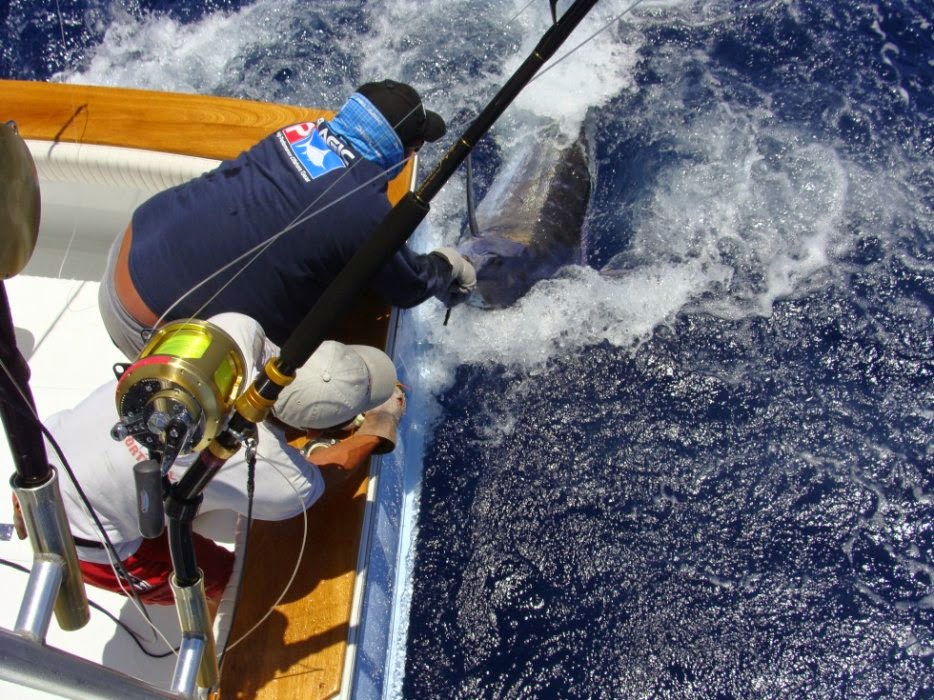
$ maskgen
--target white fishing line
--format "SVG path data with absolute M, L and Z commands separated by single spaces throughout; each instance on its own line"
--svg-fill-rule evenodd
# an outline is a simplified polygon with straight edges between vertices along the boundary
M 507 20 L 506 24 L 511 25 L 517 19 L 524 14 L 526 10 L 534 4 L 538 0 L 530 0 L 513 16 Z
M 644 0 L 636 0 L 615 17 L 606 23 L 594 33 L 571 49 L 566 53 L 550 62 L 548 65 L 539 70 L 535 76 L 528 82 L 530 84 L 541 77 L 585 46 L 594 40 L 607 29 L 615 24 L 636 7 L 644 2 Z
M 396 165 L 379 173 L 339 198 L 328 203 L 316 210 L 304 215 L 308 210 L 330 191 L 338 182 L 334 183 L 288 225 L 268 239 L 263 241 L 240 255 L 209 275 L 177 299 L 157 320 L 156 327 L 160 326 L 167 315 L 180 303 L 186 298 L 207 283 L 245 258 L 247 262 L 230 279 L 192 315 L 198 317 L 203 310 L 243 272 L 262 255 L 264 251 L 282 236 L 324 211 L 383 177 L 399 166 Z M 340 177 L 345 177 L 351 168 Z
M 225 647 L 225 654 L 238 645 L 257 629 L 273 613 L 275 609 L 282 601 L 296 579 L 303 557 L 307 540 L 308 528 L 308 516 L 302 496 L 290 479 L 284 474 L 278 466 L 273 463 L 268 462 L 292 488 L 299 502 L 303 518 L 303 531 L 302 538 L 292 573 L 279 596 L 262 617 L 246 632 L 236 640 Z M 238 596 L 242 592 L 238 591 Z
M 172 644 L 161 630 L 151 619 L 147 611 L 143 608 L 134 592 L 129 592 L 125 587 L 121 575 L 117 572 L 118 563 L 115 559 L 113 554 L 107 546 L 103 546 L 116 581 L 121 590 L 127 599 L 142 617 L 147 624 L 166 645 L 171 652 L 178 657 L 178 651 Z M 90 523 L 91 519 L 88 513 L 82 507 L 82 512 Z
M 72 231 L 67 242 L 58 271 L 57 278 L 61 279 L 67 261 L 68 261 L 78 228 L 77 221 L 72 224 Z M 67 50 L 67 46 L 64 28 L 64 23 L 59 0 L 55 0 L 56 12 L 58 20 L 60 32 L 63 53 Z M 73 117 L 72 122 L 80 110 L 72 94 L 69 98 L 71 104 Z M 81 155 L 83 142 L 80 134 L 75 138 L 79 156 Z M 50 152 L 56 146 L 57 141 L 48 148 Z
M 150 618 L 147 612 L 142 606 L 135 589 L 128 592 L 121 581 L 122 576 L 117 570 L 117 564 L 114 559 L 113 546 L 100 520 L 63 453 L 59 451 L 58 443 L 52 442 L 53 446 L 62 462 L 63 469 L 74 486 L 82 505 L 82 513 L 90 520 L 95 520 L 92 529 L 101 533 L 100 541 L 103 545 L 116 579 L 120 588 L 145 621 L 168 646 L 177 655 L 171 644 Z M 0 368 L 6 375 L 22 400 L 24 406 L 35 419 L 37 426 L 41 426 L 47 431 L 33 407 L 32 402 L 28 399 L 4 362 L 0 359 Z

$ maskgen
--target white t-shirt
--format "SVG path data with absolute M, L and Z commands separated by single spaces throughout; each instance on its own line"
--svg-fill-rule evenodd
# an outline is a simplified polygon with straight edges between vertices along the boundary
M 139 533 L 133 465 L 148 458 L 146 451 L 131 437 L 118 442 L 111 438 L 110 431 L 118 419 L 115 401 L 117 380 L 115 380 L 100 387 L 74 408 L 57 413 L 46 420 L 46 425 L 59 444 L 78 481 L 97 513 L 120 558 L 124 559 L 136 551 L 142 540 Z M 323 492 L 324 484 L 319 470 L 288 444 L 280 428 L 264 423 L 259 425 L 253 512 L 255 518 L 263 520 L 282 520 L 295 516 L 312 505 Z M 243 448 L 230 458 L 204 490 L 199 514 L 217 510 L 232 510 L 245 515 L 247 510 L 247 468 L 245 452 Z M 278 348 L 266 339 L 259 325 L 244 315 L 229 313 L 213 317 L 211 321 L 227 331 L 243 351 L 247 367 L 246 388 L 266 361 L 278 353 Z M 50 460 L 57 469 L 66 514 L 74 536 L 99 542 L 100 536 L 53 448 L 46 444 Z M 108 560 L 104 550 L 78 547 L 79 559 L 106 564 Z M 173 482 L 181 477 L 197 456 L 187 455 L 176 461 L 169 474 Z

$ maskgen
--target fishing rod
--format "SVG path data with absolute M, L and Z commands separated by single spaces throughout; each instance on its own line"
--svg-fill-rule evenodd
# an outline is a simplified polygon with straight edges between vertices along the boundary
M 436 166 L 416 192 L 407 194 L 390 212 L 372 236 L 361 247 L 322 295 L 281 349 L 278 367 L 282 373 L 292 374 L 307 360 L 348 306 L 365 287 L 376 273 L 405 243 L 428 212 L 430 202 L 455 172 L 474 147 L 542 66 L 557 50 L 598 0 L 577 0 L 543 36 L 533 51 Z
M 0 422 L 6 434 L 15 468 L 11 485 L 22 510 L 23 519 L 32 544 L 37 571 L 48 569 L 49 573 L 29 582 L 21 612 L 30 608 L 34 614 L 21 618 L 36 624 L 30 632 L 44 639 L 44 630 L 38 635 L 39 628 L 47 625 L 51 605 L 62 629 L 75 630 L 84 626 L 90 618 L 88 602 L 78 566 L 76 549 L 68 527 L 56 472 L 49 463 L 41 431 L 31 418 L 35 413 L 35 405 L 29 385 L 29 367 L 16 345 L 15 331 L 4 280 L 18 274 L 30 260 L 37 241 L 41 206 L 38 178 L 34 162 L 26 144 L 13 123 L 0 124 L 0 224 L 2 240 L 0 247 L 0 369 Z M 29 410 L 30 418 L 21 416 L 22 404 Z
M 194 556 L 191 525 L 200 504 L 202 491 L 225 463 L 255 431 L 255 425 L 266 417 L 282 389 L 294 379 L 295 372 L 308 360 L 350 305 L 366 287 L 377 272 L 408 240 L 430 209 L 430 202 L 455 172 L 478 142 L 595 5 L 598 0 L 577 0 L 548 29 L 530 54 L 445 155 L 417 190 L 405 195 L 346 264 L 283 345 L 279 356 L 270 360 L 248 389 L 236 398 L 230 421 L 207 445 L 179 481 L 169 486 L 165 502 L 170 547 L 176 582 L 181 587 L 197 585 L 201 578 Z

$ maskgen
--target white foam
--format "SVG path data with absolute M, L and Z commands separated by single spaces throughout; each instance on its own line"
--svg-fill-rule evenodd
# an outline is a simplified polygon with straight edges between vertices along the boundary
M 443 325 L 444 308 L 432 301 L 417 309 L 419 324 L 424 330 L 424 341 L 435 346 L 431 366 L 422 369 L 421 378 L 427 390 L 436 393 L 446 389 L 459 365 L 499 363 L 524 373 L 539 371 L 551 357 L 569 354 L 604 340 L 618 347 L 635 347 L 650 336 L 657 325 L 667 322 L 702 290 L 728 281 L 729 271 L 721 266 L 711 266 L 696 260 L 679 264 L 648 266 L 621 277 L 601 274 L 592 268 L 573 266 L 563 269 L 556 278 L 540 282 L 513 307 L 490 311 L 461 305 L 455 309 L 447 326 Z
M 633 43 L 624 43 L 617 38 L 618 22 L 614 21 L 624 9 L 633 3 L 629 1 L 599 3 L 577 27 L 572 35 L 538 73 L 529 85 L 516 97 L 515 108 L 558 121 L 568 137 L 575 138 L 589 109 L 601 106 L 610 99 L 632 87 L 633 68 L 638 58 L 639 37 L 633 36 Z M 525 46 L 505 63 L 503 75 L 508 76 L 516 70 L 549 26 L 551 19 L 547 12 L 523 13 L 525 28 Z
M 694 142 L 692 133 L 677 134 L 677 138 L 693 140 L 687 156 L 662 172 L 652 197 L 641 204 L 636 216 L 631 244 L 608 264 L 609 269 L 625 270 L 666 260 L 696 260 L 710 268 L 730 268 L 729 286 L 699 304 L 703 310 L 733 319 L 750 314 L 770 315 L 773 302 L 794 292 L 797 286 L 827 263 L 829 248 L 842 233 L 843 213 L 848 191 L 847 167 L 832 147 L 810 141 L 791 130 L 763 129 L 752 123 L 718 114 L 704 120 L 694 131 L 706 134 Z M 767 140 L 778 153 L 762 153 L 760 143 Z M 708 291 L 700 287 L 695 298 Z
M 217 91 L 226 67 L 241 49 L 240 41 L 233 40 L 242 34 L 236 29 L 243 20 L 239 14 L 227 15 L 215 13 L 194 24 L 183 24 L 163 15 L 148 15 L 140 21 L 129 15 L 119 14 L 106 32 L 100 45 L 95 48 L 90 63 L 79 71 L 69 71 L 58 77 L 69 82 L 132 87 L 193 93 L 211 93 Z M 263 36 L 264 23 L 256 22 L 255 32 L 258 39 Z M 250 7 L 243 11 L 249 17 Z

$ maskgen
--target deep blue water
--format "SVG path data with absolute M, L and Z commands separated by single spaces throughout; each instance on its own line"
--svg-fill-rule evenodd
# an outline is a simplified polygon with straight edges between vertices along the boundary
M 480 195 L 509 155 L 509 141 L 539 119 L 554 118 L 583 129 L 589 146 L 595 189 L 584 232 L 588 270 L 571 270 L 506 313 L 458 309 L 442 330 L 439 309 L 425 306 L 424 375 L 410 378 L 441 407 L 426 447 L 403 696 L 410 698 L 934 698 L 934 480 L 932 469 L 932 266 L 934 227 L 934 6 L 929 2 L 811 2 L 648 2 L 602 36 L 603 57 L 577 54 L 564 63 L 572 78 L 507 115 L 477 151 Z M 533 39 L 540 23 L 504 25 L 525 4 L 386 1 L 316 5 L 287 2 L 69 3 L 60 9 L 15 1 L 2 7 L 1 76 L 46 79 L 63 70 L 69 79 L 331 104 L 373 71 L 374 53 L 439 103 L 457 131 L 503 81 L 497 67 Z M 423 239 L 457 239 L 465 211 L 454 182 Z M 188 30 L 187 42 L 222 55 L 206 67 L 198 57 L 158 59 L 158 47 Z M 404 35 L 381 24 L 385 16 L 410 30 Z

